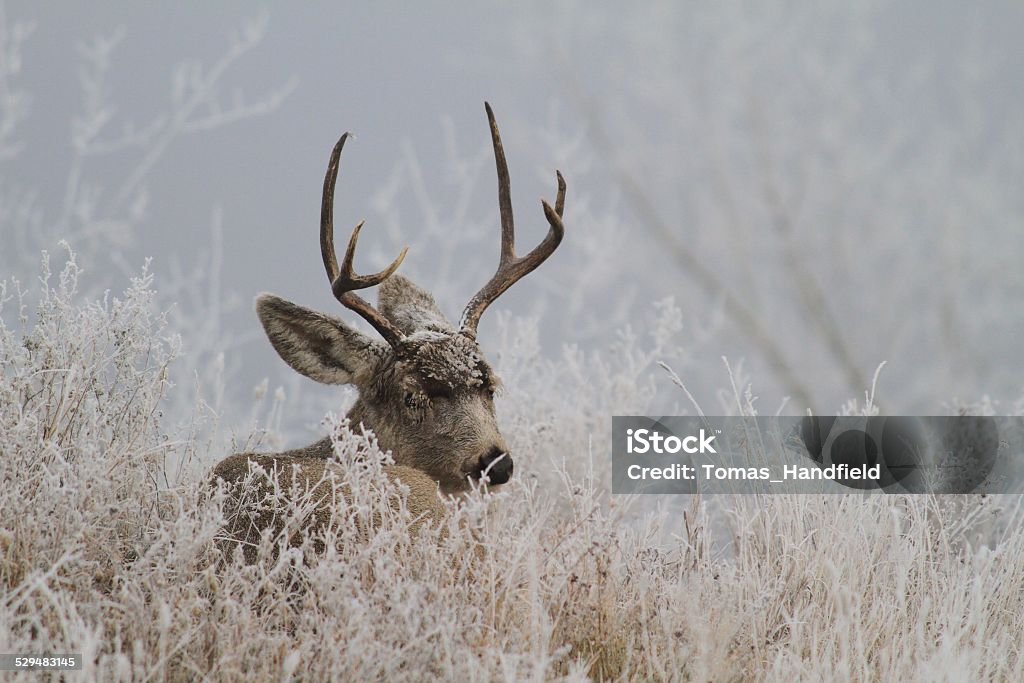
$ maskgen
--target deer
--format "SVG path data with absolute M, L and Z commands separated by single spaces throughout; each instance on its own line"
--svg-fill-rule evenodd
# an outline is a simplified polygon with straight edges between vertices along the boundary
M 341 319 L 266 293 L 257 296 L 255 310 L 269 341 L 282 360 L 301 375 L 321 383 L 354 386 L 358 397 L 345 416 L 350 424 L 373 432 L 382 451 L 390 451 L 393 463 L 383 467 L 387 478 L 408 488 L 407 506 L 414 519 L 412 529 L 441 520 L 446 513 L 444 498 L 461 494 L 476 486 L 499 487 L 511 479 L 515 464 L 495 419 L 495 394 L 501 383 L 476 340 L 480 317 L 498 297 L 548 259 L 562 242 L 566 182 L 556 169 L 557 192 L 554 206 L 541 199 L 549 230 L 541 242 L 525 256 L 517 256 L 508 166 L 491 104 L 484 102 L 496 164 L 501 235 L 499 261 L 495 275 L 468 301 L 457 327 L 449 322 L 430 293 L 396 272 L 409 251 L 407 246 L 385 269 L 370 275 L 356 275 L 353 263 L 363 220 L 354 227 L 339 268 L 333 237 L 334 196 L 341 154 L 350 133 L 342 134 L 330 156 L 323 186 L 320 228 L 321 255 L 333 295 L 343 307 L 357 314 L 379 334 L 380 340 L 367 335 Z M 242 485 L 251 484 L 254 466 L 278 473 L 280 485 L 308 493 L 314 486 L 318 501 L 310 525 L 323 526 L 332 518 L 332 505 L 343 504 L 345 495 L 332 495 L 329 473 L 338 469 L 330 436 L 303 448 L 273 453 L 237 453 L 214 466 L 214 480 L 224 480 L 237 502 Z M 242 543 L 249 562 L 260 530 L 274 523 L 272 515 L 237 504 L 228 514 L 227 535 Z M 356 293 L 375 286 L 379 289 L 376 308 Z

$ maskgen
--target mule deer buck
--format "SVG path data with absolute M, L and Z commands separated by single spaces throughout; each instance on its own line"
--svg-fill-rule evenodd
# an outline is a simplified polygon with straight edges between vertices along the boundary
M 320 240 L 323 261 L 334 295 L 343 306 L 359 315 L 381 335 L 383 342 L 368 337 L 340 319 L 308 309 L 268 293 L 257 297 L 256 311 L 269 340 L 282 359 L 296 371 L 316 381 L 329 384 L 352 384 L 359 396 L 346 418 L 373 431 L 382 450 L 391 450 L 395 465 L 384 468 L 388 477 L 409 487 L 408 508 L 420 521 L 439 518 L 444 509 L 440 496 L 468 490 L 474 480 L 500 486 L 513 475 L 513 460 L 497 426 L 493 399 L 499 382 L 476 341 L 478 323 L 485 310 L 513 284 L 534 270 L 553 253 L 563 239 L 564 178 L 556 171 L 558 189 L 554 208 L 541 200 L 549 229 L 543 241 L 525 256 L 516 256 L 509 173 L 497 125 L 490 105 L 485 103 L 496 163 L 501 231 L 500 258 L 496 273 L 467 303 L 457 330 L 443 315 L 430 294 L 396 272 L 408 250 L 407 246 L 387 268 L 373 275 L 356 275 L 353 264 L 362 221 L 354 228 L 339 268 L 333 241 L 333 199 L 340 157 L 348 132 L 335 145 L 327 168 L 322 197 Z M 317 497 L 325 502 L 314 513 L 313 525 L 324 525 L 331 516 L 330 501 L 345 497 L 332 495 L 325 475 L 337 469 L 329 437 L 304 448 L 277 453 L 232 455 L 214 467 L 214 474 L 234 488 L 235 501 L 255 462 L 266 471 L 278 471 L 281 487 L 316 488 Z M 249 558 L 260 529 L 276 523 L 264 513 L 240 506 L 229 512 L 228 534 L 245 544 Z M 355 292 L 379 285 L 379 305 L 374 307 Z

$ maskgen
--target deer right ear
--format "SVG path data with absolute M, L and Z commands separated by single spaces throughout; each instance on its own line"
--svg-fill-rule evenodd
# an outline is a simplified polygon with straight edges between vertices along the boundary
M 329 384 L 359 384 L 371 375 L 376 364 L 387 352 L 387 347 L 345 324 L 342 320 L 297 305 L 274 295 L 262 294 L 256 298 L 256 313 L 272 345 L 282 359 L 297 372 L 318 382 Z

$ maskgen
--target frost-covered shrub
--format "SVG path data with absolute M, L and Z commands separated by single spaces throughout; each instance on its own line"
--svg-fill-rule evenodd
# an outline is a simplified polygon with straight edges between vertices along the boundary
M 163 460 L 173 447 L 160 429 L 160 407 L 167 385 L 168 366 L 178 351 L 177 340 L 165 331 L 163 317 L 152 308 L 151 277 L 144 268 L 121 297 L 109 296 L 83 304 L 75 300 L 80 271 L 72 254 L 54 284 L 48 257 L 44 255 L 39 299 L 32 319 L 23 305 L 24 293 L 17 282 L 0 285 L 0 448 L 0 470 L 7 485 L 5 492 L 3 582 L 10 590 L 36 572 L 56 568 L 109 585 L 115 568 L 126 558 L 138 556 L 149 518 L 155 513 Z
M 663 304 L 649 337 L 625 333 L 612 353 L 544 356 L 529 323 L 505 319 L 494 357 L 508 389 L 499 400 L 501 419 L 523 466 L 500 494 L 474 492 L 455 505 L 444 523 L 412 533 L 402 491 L 382 474 L 387 459 L 370 436 L 342 421 L 330 422 L 339 476 L 351 494 L 330 525 L 311 535 L 303 524 L 313 502 L 281 490 L 266 502 L 276 506 L 282 524 L 259 537 L 253 563 L 224 543 L 225 491 L 210 483 L 209 466 L 228 453 L 195 437 L 194 426 L 162 424 L 160 410 L 177 344 L 152 304 L 151 278 L 144 272 L 120 295 L 84 302 L 75 294 L 79 272 L 72 257 L 53 283 L 45 264 L 36 309 L 19 306 L 20 287 L 7 284 L 0 313 L 0 587 L 0 651 L 83 653 L 87 680 L 452 679 L 872 679 L 1021 679 L 1018 616 L 1024 609 L 1024 543 L 1019 502 L 975 498 L 797 496 L 693 498 L 660 506 L 609 493 L 605 429 L 609 412 L 645 411 L 665 376 L 655 361 L 682 329 L 677 309 Z M 756 402 L 744 382 L 736 379 L 737 409 L 749 413 Z M 984 538 L 977 534 L 1001 506 L 1000 523 Z

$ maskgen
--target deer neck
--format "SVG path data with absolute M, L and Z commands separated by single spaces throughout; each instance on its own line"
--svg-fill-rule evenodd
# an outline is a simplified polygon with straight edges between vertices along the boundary
M 360 425 L 374 432 L 381 450 L 386 451 L 390 450 L 397 459 L 398 454 L 395 450 L 397 443 L 396 435 L 390 426 L 386 416 L 378 414 L 360 397 L 348 412 L 346 416 L 352 429 L 358 429 Z

